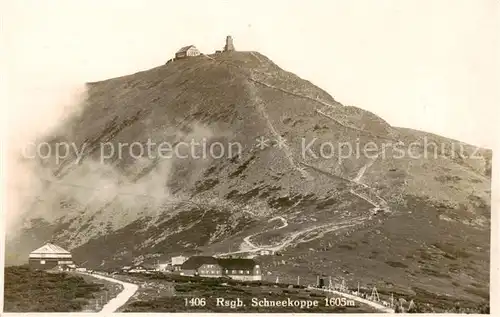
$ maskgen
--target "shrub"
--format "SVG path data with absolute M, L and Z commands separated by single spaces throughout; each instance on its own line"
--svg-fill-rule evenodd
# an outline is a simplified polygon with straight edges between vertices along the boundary
M 85 298 L 91 298 L 93 293 L 101 290 L 103 284 L 94 284 L 86 283 L 82 277 L 69 275 L 65 273 L 49 273 L 42 271 L 36 271 L 26 267 L 5 267 L 5 284 L 4 310 L 8 312 L 64 312 L 81 311 L 88 302 Z

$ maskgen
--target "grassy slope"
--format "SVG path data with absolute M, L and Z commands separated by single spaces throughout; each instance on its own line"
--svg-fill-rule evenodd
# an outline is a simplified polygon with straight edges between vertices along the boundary
M 452 222 L 441 222 L 438 217 L 440 210 L 431 206 L 430 202 L 407 196 L 408 208 L 405 212 L 380 218 L 378 222 L 369 226 L 361 227 L 338 234 L 326 234 L 321 240 L 301 244 L 283 251 L 283 255 L 278 257 L 265 256 L 259 258 L 266 270 L 274 273 L 268 278 L 272 282 L 278 274 L 281 281 L 292 283 L 299 275 L 304 283 L 315 283 L 315 277 L 321 273 L 331 277 L 337 284 L 344 278 L 351 289 L 355 289 L 358 283 L 369 289 L 375 285 L 383 298 L 388 301 L 392 292 L 396 298 L 414 299 L 418 303 L 426 306 L 426 311 L 446 311 L 454 308 L 457 302 L 462 306 L 476 310 L 480 306 L 489 304 L 489 248 L 483 243 L 489 240 L 489 232 L 475 229 Z
M 132 75 L 90 84 L 88 104 L 81 114 L 55 133 L 56 139 L 90 144 L 82 165 L 65 164 L 53 167 L 53 173 L 64 181 L 96 186 L 109 183 L 123 191 L 157 195 L 153 199 L 116 196 L 104 193 L 90 197 L 81 190 L 49 187 L 42 194 L 50 203 L 51 213 L 62 216 L 54 228 L 55 236 L 64 246 L 73 247 L 76 257 L 86 258 L 90 254 L 97 255 L 90 261 L 96 265 L 129 261 L 139 255 L 154 254 L 166 257 L 182 251 L 225 251 L 238 247 L 243 237 L 265 227 L 272 215 L 285 215 L 292 224 L 303 225 L 336 220 L 329 212 L 346 210 L 357 216 L 367 212 L 368 204 L 348 194 L 352 180 L 369 159 L 363 157 L 344 160 L 301 158 L 299 149 L 301 137 L 328 142 L 377 143 L 402 141 L 408 143 L 429 136 L 441 143 L 453 141 L 416 131 L 392 128 L 380 118 L 355 107 L 343 107 L 325 92 L 292 74 L 282 70 L 260 54 L 238 52 L 216 57 L 217 62 L 201 57 L 172 63 Z M 363 280 L 387 279 L 403 288 L 417 287 L 420 279 L 432 277 L 426 284 L 434 295 L 454 290 L 456 298 L 474 301 L 485 300 L 484 289 L 488 287 L 489 217 L 490 182 L 487 159 L 470 160 L 450 157 L 449 153 L 440 153 L 448 157 L 433 159 L 377 159 L 361 179 L 390 203 L 394 214 L 388 220 L 376 218 L 350 233 L 327 234 L 322 238 L 287 249 L 286 256 L 302 265 L 274 265 L 273 269 L 292 275 L 303 268 L 313 280 L 318 272 L 327 274 L 342 267 Z M 242 157 L 216 160 L 137 161 L 126 155 L 119 160 L 116 156 L 107 164 L 95 164 L 98 142 L 169 141 L 173 142 L 208 136 L 211 141 L 238 141 L 245 145 Z M 253 146 L 256 136 L 272 137 L 274 132 L 288 138 L 292 159 L 298 164 L 302 160 L 320 170 L 306 169 L 315 179 L 305 180 L 290 161 L 286 151 L 273 147 L 259 152 Z M 448 238 L 443 248 L 463 246 L 469 250 L 482 245 L 465 260 L 458 258 L 441 261 L 425 255 L 443 236 Z M 201 202 L 201 208 L 172 207 L 166 204 L 172 197 Z M 251 81 L 249 77 L 286 90 L 328 102 L 332 107 Z M 472 283 L 485 285 L 473 296 L 465 289 Z M 450 278 L 435 276 L 446 274 L 450 265 L 460 272 Z M 257 217 L 249 217 L 243 209 L 255 212 Z M 262 242 L 274 236 L 258 236 Z M 317 109 L 331 117 L 318 114 Z
M 266 312 L 283 313 L 287 312 L 308 313 L 362 313 L 375 312 L 372 308 L 358 303 L 353 307 L 324 307 L 325 294 L 318 292 L 311 292 L 301 287 L 288 288 L 289 284 L 274 284 L 254 282 L 240 282 L 236 281 L 163 275 L 147 276 L 136 275 L 132 276 L 123 276 L 119 278 L 142 285 L 134 297 L 121 310 L 125 312 L 223 312 L 227 313 L 236 312 Z M 274 300 L 283 300 L 287 298 L 294 300 L 318 300 L 320 307 L 305 309 L 293 307 L 282 308 L 274 307 L 251 307 L 251 298 Z M 228 300 L 241 299 L 246 306 L 235 308 L 216 306 L 216 297 L 223 297 Z M 186 307 L 184 298 L 205 298 L 207 304 L 203 307 Z M 160 290 L 157 294 L 156 290 Z
M 90 283 L 80 276 L 73 276 L 63 273 L 49 273 L 42 271 L 34 271 L 26 267 L 5 267 L 4 294 L 4 311 L 9 312 L 76 312 L 81 311 L 88 306 L 90 302 L 103 288 L 103 284 Z

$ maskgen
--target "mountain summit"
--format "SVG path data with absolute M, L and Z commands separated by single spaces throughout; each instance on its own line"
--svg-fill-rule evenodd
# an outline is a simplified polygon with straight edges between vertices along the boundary
M 188 57 L 139 73 L 88 84 L 88 97 L 81 112 L 60 126 L 47 140 L 55 147 L 62 142 L 73 144 L 82 151 L 56 163 L 54 158 L 39 161 L 37 169 L 47 176 L 28 213 L 29 220 L 18 236 L 9 238 L 7 261 L 17 262 L 48 238 L 71 251 L 75 259 L 98 267 L 112 267 L 127 263 L 160 260 L 179 254 L 242 254 L 259 257 L 265 271 L 280 273 L 280 280 L 301 275 L 304 282 L 315 281 L 317 274 L 342 276 L 349 280 L 360 280 L 410 293 L 423 290 L 435 294 L 453 291 L 452 297 L 474 300 L 481 298 L 489 279 L 490 180 L 491 152 L 431 134 L 392 126 L 374 114 L 356 107 L 344 106 L 323 90 L 291 73 L 283 70 L 259 52 L 229 52 Z M 424 287 L 422 278 L 433 277 Z

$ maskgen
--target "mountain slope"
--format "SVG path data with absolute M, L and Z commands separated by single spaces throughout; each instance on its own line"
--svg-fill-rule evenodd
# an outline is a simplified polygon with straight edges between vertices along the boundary
M 17 262 L 44 240 L 50 239 L 71 250 L 76 258 L 91 265 L 110 267 L 131 261 L 166 258 L 179 253 L 197 253 L 256 252 L 264 246 L 280 253 L 283 257 L 265 256 L 260 259 L 267 269 L 294 280 L 299 273 L 313 282 L 319 273 L 342 275 L 349 279 L 396 286 L 409 292 L 430 277 L 431 293 L 455 292 L 453 296 L 473 301 L 482 301 L 489 277 L 490 184 L 491 152 L 427 133 L 394 127 L 374 114 L 355 107 L 345 107 L 311 83 L 281 69 L 266 57 L 256 52 L 233 52 L 174 61 L 153 69 L 131 75 L 88 84 L 88 97 L 82 111 L 46 138 L 55 148 L 60 141 L 75 144 L 82 152 L 57 163 L 54 158 L 39 161 L 36 168 L 44 178 L 35 199 L 29 202 L 28 220 L 19 237 L 9 239 L 7 261 Z M 158 156 L 161 143 L 171 146 L 185 143 L 173 157 Z M 204 155 L 201 145 L 191 152 L 191 141 L 219 151 L 214 156 Z M 262 137 L 267 141 L 267 147 L 255 141 Z M 151 144 L 152 153 L 139 153 Z M 472 281 L 480 291 L 468 289 Z M 456 274 L 447 273 L 451 267 L 457 270 Z

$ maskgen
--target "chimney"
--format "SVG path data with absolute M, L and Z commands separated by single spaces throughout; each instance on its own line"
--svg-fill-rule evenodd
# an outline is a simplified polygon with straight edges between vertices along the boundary
M 234 48 L 233 40 L 231 36 L 227 36 L 226 39 L 226 44 L 224 48 L 224 51 L 232 51 L 236 50 Z

